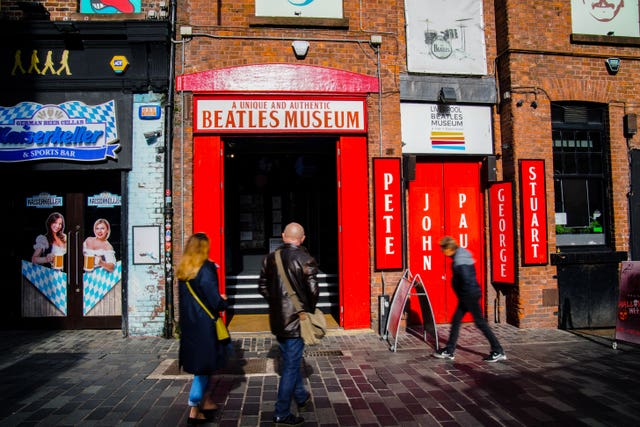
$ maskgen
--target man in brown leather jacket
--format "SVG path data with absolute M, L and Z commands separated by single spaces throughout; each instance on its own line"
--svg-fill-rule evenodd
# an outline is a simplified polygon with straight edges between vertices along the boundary
M 263 259 L 259 282 L 259 292 L 268 301 L 271 332 L 276 336 L 283 361 L 280 382 L 273 420 L 276 426 L 298 426 L 304 424 L 304 419 L 291 413 L 290 409 L 292 398 L 296 401 L 299 411 L 304 410 L 311 399 L 310 393 L 305 389 L 300 371 L 300 366 L 304 348 L 304 342 L 300 334 L 300 315 L 305 315 L 296 311 L 286 290 L 286 286 L 279 275 L 274 251 Z M 288 224 L 282 234 L 283 244 L 278 248 L 287 277 L 305 312 L 314 312 L 318 301 L 319 291 L 317 280 L 317 264 L 315 260 L 301 244 L 305 238 L 304 229 L 300 224 L 293 222 Z

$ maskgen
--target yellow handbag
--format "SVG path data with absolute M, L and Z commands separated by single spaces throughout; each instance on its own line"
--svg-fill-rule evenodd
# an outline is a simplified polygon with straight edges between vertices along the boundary
M 216 318 L 195 293 L 190 284 L 188 280 L 186 282 L 188 289 L 194 298 L 208 315 L 213 319 L 215 319 L 216 330 L 218 341 L 224 341 L 230 339 L 230 335 L 224 321 L 220 316 Z

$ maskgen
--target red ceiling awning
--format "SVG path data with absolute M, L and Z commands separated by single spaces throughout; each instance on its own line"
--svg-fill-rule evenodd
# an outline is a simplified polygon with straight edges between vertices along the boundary
M 176 76 L 176 87 L 178 91 L 186 91 L 198 93 L 236 92 L 309 92 L 363 94 L 378 91 L 378 78 L 333 68 L 315 66 L 275 63 L 273 64 L 260 64 L 223 68 Z

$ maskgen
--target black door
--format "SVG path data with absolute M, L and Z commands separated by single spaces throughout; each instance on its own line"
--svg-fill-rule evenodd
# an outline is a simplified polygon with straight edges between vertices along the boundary
M 29 180 L 16 179 L 16 185 L 8 190 L 11 211 L 2 211 L 3 224 L 7 224 L 9 239 L 14 245 L 12 249 L 3 249 L 3 270 L 9 273 L 8 311 L 4 319 L 14 327 L 32 327 L 73 329 L 88 328 L 120 328 L 122 320 L 122 274 L 121 181 L 119 172 L 76 172 L 70 173 L 48 172 L 32 175 Z M 95 224 L 100 224 L 106 238 L 96 242 L 94 231 Z M 101 259 L 100 266 L 84 264 L 85 253 L 90 254 L 91 262 Z M 50 236 L 57 232 L 62 236 L 52 243 Z M 85 248 L 85 241 L 92 243 L 90 251 Z M 100 243 L 100 250 L 94 249 Z

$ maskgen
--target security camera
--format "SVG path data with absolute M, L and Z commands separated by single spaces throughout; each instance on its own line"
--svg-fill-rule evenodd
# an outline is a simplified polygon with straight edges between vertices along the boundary
M 156 130 L 154 131 L 146 132 L 144 133 L 144 137 L 147 139 L 151 139 L 160 137 L 162 133 L 161 132 L 160 130 Z

